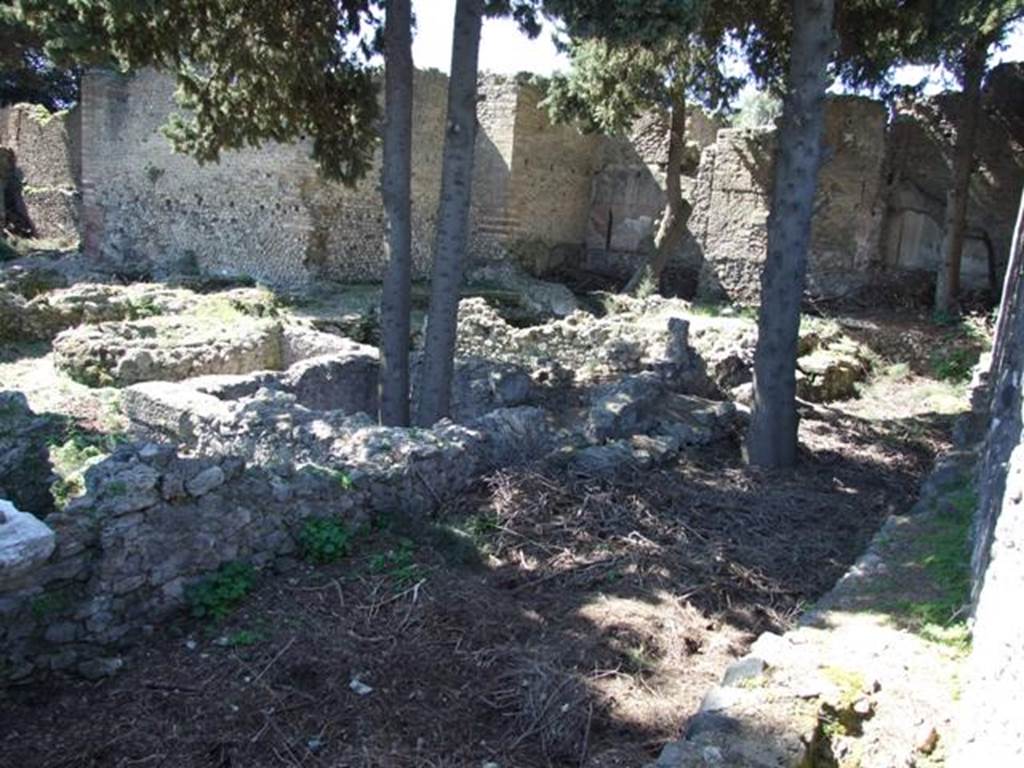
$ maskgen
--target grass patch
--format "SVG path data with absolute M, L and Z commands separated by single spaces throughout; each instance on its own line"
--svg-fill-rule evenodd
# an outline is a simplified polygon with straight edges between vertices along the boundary
M 262 633 L 254 630 L 242 629 L 223 638 L 218 644 L 231 648 L 246 647 L 253 646 L 266 639 Z
M 412 539 L 403 537 L 398 539 L 395 546 L 384 551 L 371 556 L 368 565 L 370 572 L 387 576 L 393 583 L 394 589 L 400 589 L 418 580 L 423 572 L 422 566 L 415 562 L 414 543 Z
M 334 562 L 349 554 L 353 537 L 341 521 L 327 518 L 310 520 L 305 523 L 299 534 L 299 542 L 306 560 L 319 564 L 325 564 Z
M 39 619 L 59 613 L 69 609 L 73 602 L 70 594 L 66 591 L 58 588 L 57 590 L 46 592 L 33 598 L 29 604 L 29 608 L 35 618 Z
M 319 477 L 334 483 L 344 491 L 351 491 L 355 486 L 355 482 L 349 473 L 343 470 L 335 469 L 312 463 L 308 463 L 300 466 L 300 471 L 308 473 L 314 476 Z
M 8 233 L 3 233 L 0 237 L 0 262 L 18 259 L 42 252 L 59 252 L 71 250 L 77 247 L 76 243 L 65 239 L 43 238 L 31 238 L 21 237 Z
M 965 652 L 970 648 L 970 637 L 964 616 L 970 590 L 970 557 L 969 546 L 970 528 L 978 497 L 970 484 L 951 488 L 938 500 L 932 525 L 920 535 L 915 544 L 916 561 L 929 577 L 935 588 L 935 595 L 928 600 L 902 602 L 893 607 L 900 623 L 923 638 Z
M 185 596 L 192 616 L 199 619 L 220 620 L 233 611 L 251 590 L 255 581 L 255 572 L 249 564 L 235 561 L 222 565 L 217 572 L 186 588 Z
M 63 442 L 52 444 L 49 450 L 49 455 L 52 468 L 57 477 L 51 487 L 55 505 L 58 509 L 64 509 L 71 500 L 85 493 L 85 485 L 84 474 L 87 469 L 100 462 L 115 451 L 117 447 L 126 441 L 127 437 L 121 433 L 103 434 L 88 433 L 72 430 L 67 433 Z
M 991 317 L 979 314 L 952 319 L 935 318 L 936 324 L 946 326 L 950 329 L 945 332 L 941 343 L 930 355 L 929 361 L 932 372 L 936 379 L 956 383 L 966 383 L 970 381 L 973 370 L 982 353 L 991 349 Z
M 622 655 L 625 668 L 633 674 L 640 675 L 646 675 L 651 674 L 657 670 L 659 661 L 657 655 L 643 643 L 626 647 L 623 651 Z
M 956 383 L 965 383 L 970 380 L 973 368 L 980 356 L 980 351 L 964 347 L 949 347 L 939 349 L 931 354 L 930 363 L 934 377 L 941 381 L 948 381 Z

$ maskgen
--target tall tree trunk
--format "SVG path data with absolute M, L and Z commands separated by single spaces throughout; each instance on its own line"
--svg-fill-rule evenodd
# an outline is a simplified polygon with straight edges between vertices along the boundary
M 793 466 L 797 457 L 796 367 L 801 300 L 803 292 L 818 171 L 821 162 L 827 68 L 834 46 L 833 26 L 834 0 L 793 0 L 793 28 L 787 94 L 784 105 L 775 164 L 771 207 L 767 232 L 767 255 L 761 278 L 761 298 L 754 366 L 754 399 L 751 422 L 745 447 L 748 463 L 769 468 Z
M 407 426 L 410 418 L 410 388 L 409 353 L 411 322 L 411 242 L 410 199 L 412 104 L 414 74 L 411 49 L 411 15 L 410 0 L 387 0 L 384 37 L 385 55 L 385 121 L 383 143 L 382 188 L 387 230 L 385 244 L 389 259 L 381 301 L 381 319 L 380 414 L 382 423 L 391 426 Z
M 456 6 L 442 171 L 442 183 L 434 245 L 430 301 L 416 422 L 427 427 L 449 414 L 458 306 L 466 250 L 476 129 L 476 107 L 479 45 L 484 2 L 480 0 L 457 0 Z
M 986 65 L 988 43 L 987 39 L 979 39 L 966 49 L 963 58 L 963 87 L 953 161 L 952 185 L 947 192 L 945 215 L 945 229 L 942 245 L 942 257 L 937 274 L 935 300 L 935 313 L 947 315 L 956 313 L 956 300 L 959 293 L 961 264 L 965 235 L 971 176 L 973 171 L 977 129 L 980 112 L 981 87 Z
M 685 150 L 686 106 L 684 94 L 681 90 L 673 99 L 670 114 L 668 161 L 666 175 L 666 204 L 653 249 L 646 254 L 644 260 L 631 277 L 624 289 L 626 293 L 639 296 L 647 296 L 659 291 L 661 275 L 669 259 L 682 240 L 693 207 L 683 199 L 681 189 L 681 167 Z

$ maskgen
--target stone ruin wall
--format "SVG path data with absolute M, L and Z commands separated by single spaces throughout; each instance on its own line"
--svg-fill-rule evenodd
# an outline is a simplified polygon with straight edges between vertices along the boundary
M 384 272 L 383 216 L 377 171 L 351 189 L 319 179 L 305 143 L 225 153 L 221 163 L 204 167 L 172 152 L 159 130 L 173 106 L 171 78 L 148 71 L 130 77 L 95 72 L 84 77 L 82 109 L 41 123 L 26 106 L 0 111 L 0 144 L 12 149 L 25 200 L 42 235 L 69 238 L 80 230 L 85 251 L 126 272 L 226 274 L 293 288 L 323 277 L 346 282 L 378 281 Z M 589 136 L 549 122 L 535 87 L 510 78 L 485 76 L 482 81 L 468 257 L 474 262 L 517 261 L 536 273 L 575 266 L 620 277 L 628 276 L 656 227 L 664 202 L 665 116 L 653 112 L 637 121 L 628 137 Z M 910 284 L 902 275 L 935 272 L 941 241 L 944 197 L 949 184 L 956 95 L 945 95 L 902 106 L 890 121 L 881 103 L 858 97 L 831 97 L 827 109 L 827 161 L 821 172 L 808 278 L 809 291 L 820 297 L 844 296 L 873 282 Z M 731 130 L 695 109 L 689 112 L 683 192 L 695 206 L 689 232 L 669 271 L 682 273 L 682 295 L 755 303 L 765 246 L 774 142 L 772 129 Z M 973 177 L 963 281 L 969 289 L 997 286 L 1012 227 L 1014 200 L 1024 180 L 1024 112 L 1021 65 L 1003 65 L 993 70 L 986 87 L 979 142 L 979 171 Z M 414 109 L 413 224 L 414 272 L 418 280 L 428 276 L 439 189 L 447 79 L 442 73 L 418 71 Z M 927 274 L 910 282 L 927 288 Z
M 73 671 L 92 679 L 108 675 L 120 668 L 120 652 L 180 613 L 189 601 L 185 590 L 227 563 L 242 561 L 256 569 L 287 569 L 300 554 L 299 536 L 305 522 L 312 518 L 335 518 L 352 530 L 375 514 L 398 512 L 421 517 L 490 468 L 539 455 L 549 448 L 550 434 L 542 411 L 530 407 L 494 411 L 463 425 L 444 423 L 413 436 L 384 427 L 366 426 L 365 441 L 394 458 L 354 463 L 344 484 L 333 471 L 319 465 L 281 462 L 269 465 L 249 454 L 198 450 L 186 457 L 166 443 L 138 442 L 126 445 L 85 473 L 87 493 L 41 522 L 24 513 L 0 506 L 0 521 L 10 528 L 32 525 L 35 529 L 11 560 L 0 558 L 0 682 L 20 680 L 49 671 Z
M 934 271 L 941 257 L 945 200 L 951 174 L 954 130 L 959 111 L 959 100 L 956 94 L 944 94 L 925 101 L 901 106 L 890 129 L 887 201 L 889 208 L 882 235 L 885 267 L 912 270 Z M 995 67 L 986 84 L 977 142 L 977 166 L 971 180 L 967 228 L 961 279 L 967 287 L 989 288 L 997 296 L 1004 266 L 1010 248 L 1017 203 L 1024 178 L 1024 64 Z
M 878 251 L 878 236 L 885 206 L 882 193 L 886 140 L 886 115 L 882 103 L 861 97 L 832 97 L 826 101 L 825 132 L 826 159 L 819 174 L 808 266 L 808 290 L 818 296 L 842 295 L 868 282 Z M 695 195 L 697 205 L 691 224 L 698 247 L 702 248 L 699 293 L 706 298 L 755 303 L 759 294 L 761 268 L 767 249 L 767 223 L 771 200 L 775 131 L 767 129 L 728 129 L 719 131 L 716 141 L 703 156 L 700 180 Z
M 127 269 L 148 268 L 158 272 L 195 272 L 250 276 L 278 285 L 297 285 L 320 275 L 358 283 L 378 277 L 384 217 L 377 174 L 370 173 L 352 189 L 319 179 L 307 141 L 291 145 L 268 144 L 259 149 L 224 153 L 220 163 L 200 166 L 190 158 L 173 153 L 159 129 L 174 108 L 172 79 L 146 70 L 130 78 L 102 72 L 89 74 L 83 80 L 83 243 L 86 251 Z M 421 275 L 429 266 L 429 249 L 439 187 L 445 77 L 437 73 L 419 72 L 416 87 L 424 96 L 415 102 L 413 142 L 418 148 L 412 180 L 414 268 Z
M 632 271 L 645 240 L 654 236 L 665 204 L 665 177 L 668 155 L 667 135 L 669 118 L 666 112 L 659 111 L 645 114 L 633 124 L 628 136 L 606 138 L 601 141 L 592 187 L 585 242 L 587 269 L 627 278 Z M 714 143 L 722 123 L 696 107 L 687 111 L 686 132 L 687 153 L 683 168 L 682 187 L 684 198 L 693 201 L 701 150 Z M 691 231 L 678 258 L 694 273 L 699 270 L 699 252 Z
M 347 282 L 371 282 L 382 277 L 384 216 L 376 168 L 352 188 L 319 179 L 306 142 L 289 145 L 268 144 L 260 149 L 224 153 L 220 163 L 202 167 L 189 158 L 174 154 L 159 129 L 174 106 L 171 78 L 149 71 L 130 77 L 101 73 L 88 74 L 83 83 L 83 238 L 85 250 L 125 268 L 142 266 L 164 272 L 197 272 L 249 276 L 278 285 L 300 285 L 319 276 Z M 576 151 L 563 151 L 579 133 L 570 128 L 551 127 L 524 90 L 511 79 L 488 77 L 481 81 L 470 234 L 470 259 L 482 262 L 505 259 L 505 247 L 520 241 L 538 241 L 544 249 L 581 239 L 576 226 L 589 202 L 590 161 L 585 140 Z M 415 85 L 412 186 L 413 260 L 415 278 L 428 275 L 440 187 L 447 77 L 435 71 L 418 71 Z M 555 176 L 524 172 L 513 179 L 511 168 L 524 147 L 530 158 L 520 162 L 555 170 Z
M 81 169 L 80 126 L 78 110 L 51 115 L 44 109 L 27 104 L 0 108 L 0 147 L 6 150 L 0 158 L 0 228 L 6 224 L 27 234 L 65 244 L 73 244 L 78 238 Z
M 529 269 L 539 274 L 578 258 L 585 235 L 587 213 L 591 206 L 592 182 L 595 155 L 601 141 L 598 137 L 583 135 L 573 127 L 552 125 L 545 110 L 538 105 L 544 95 L 535 86 L 525 85 L 517 88 L 512 159 L 510 164 L 511 178 L 509 216 L 511 229 L 504 235 L 512 254 Z

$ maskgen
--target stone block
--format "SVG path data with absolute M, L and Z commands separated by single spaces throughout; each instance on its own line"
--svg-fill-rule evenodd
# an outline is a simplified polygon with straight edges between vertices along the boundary
M 197 426 L 201 423 L 209 423 L 230 419 L 231 411 L 227 404 L 212 395 L 202 393 L 190 386 L 171 382 L 148 382 L 128 387 L 122 392 L 121 403 L 122 411 L 133 423 L 146 429 L 188 444 L 196 438 Z
M 7 500 L 0 500 L 0 587 L 5 587 L 21 577 L 44 564 L 53 552 L 56 545 L 55 533 L 33 515 L 19 510 Z
M 347 350 L 303 360 L 292 365 L 281 375 L 274 387 L 295 396 L 298 403 L 312 410 L 340 410 L 350 414 L 360 412 L 375 415 L 378 408 L 378 375 L 379 367 L 377 351 L 370 347 L 341 339 L 346 342 Z

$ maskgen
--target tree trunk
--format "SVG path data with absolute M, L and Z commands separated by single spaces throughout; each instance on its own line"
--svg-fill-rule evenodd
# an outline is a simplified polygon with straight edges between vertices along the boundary
M 411 15 L 410 0 L 387 0 L 384 37 L 385 55 L 385 121 L 383 142 L 382 189 L 387 228 L 385 244 L 388 255 L 388 270 L 384 281 L 381 304 L 380 405 L 381 423 L 391 426 L 408 426 L 410 416 L 409 394 L 410 390 L 409 357 L 411 322 L 411 240 L 410 201 L 413 70 L 411 47 Z
M 457 0 L 456 5 L 445 137 L 442 165 L 442 183 L 434 245 L 430 300 L 416 422 L 423 426 L 429 426 L 449 414 L 457 324 L 457 315 L 466 249 L 476 131 L 476 106 L 479 46 L 484 2 L 480 0 Z
M 673 100 L 670 114 L 669 149 L 666 176 L 666 203 L 664 212 L 654 244 L 654 248 L 645 255 L 644 261 L 633 274 L 624 289 L 626 293 L 638 296 L 645 296 L 659 292 L 661 275 L 669 259 L 682 240 L 693 207 L 681 197 L 681 168 L 685 147 L 686 107 L 684 94 L 680 92 Z
M 771 208 L 767 228 L 767 254 L 761 280 L 761 298 L 754 366 L 754 399 L 751 422 L 745 447 L 748 463 L 767 468 L 790 467 L 797 457 L 796 367 L 801 300 L 803 291 L 818 171 L 821 162 L 827 68 L 834 46 L 833 25 L 834 0 L 793 0 L 793 28 L 788 83 L 775 162 Z
M 953 162 L 952 184 L 947 193 L 942 251 L 942 257 L 937 274 L 935 300 L 935 314 L 950 315 L 956 313 L 956 301 L 959 291 L 960 275 L 970 189 L 970 179 L 974 165 L 974 154 L 980 107 L 981 87 L 986 67 L 988 40 L 978 40 L 965 51 L 963 59 L 963 87 Z

